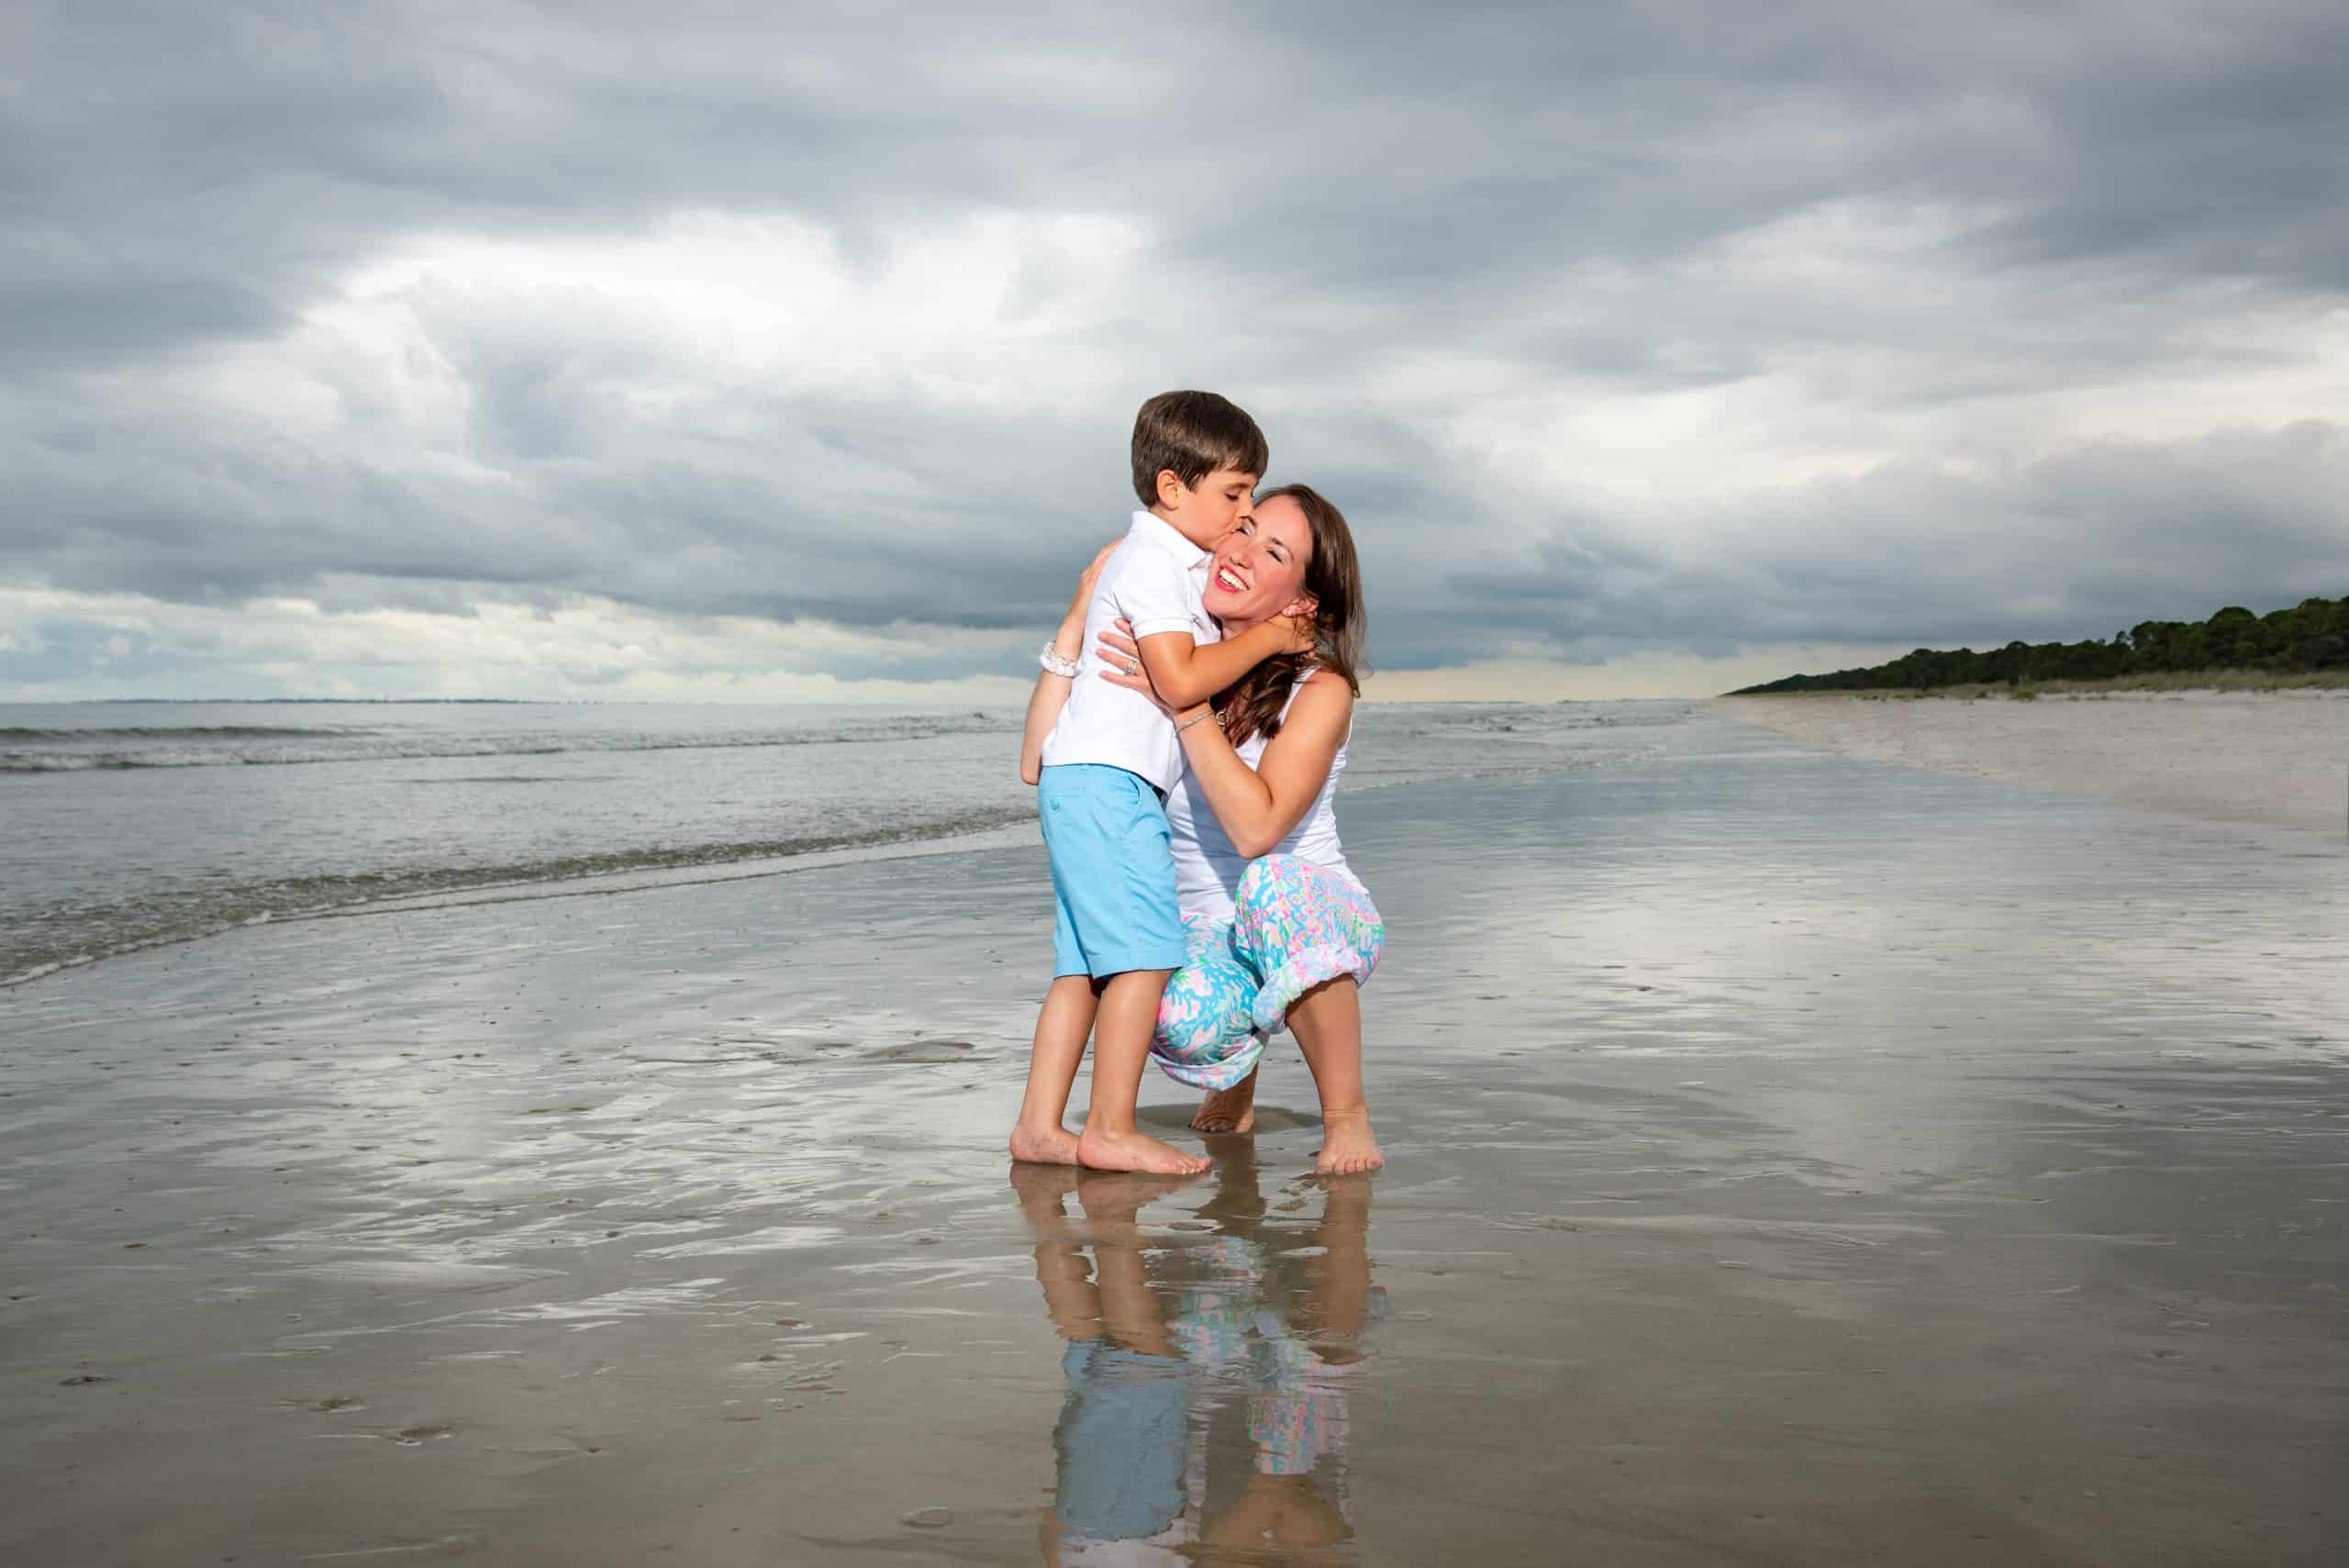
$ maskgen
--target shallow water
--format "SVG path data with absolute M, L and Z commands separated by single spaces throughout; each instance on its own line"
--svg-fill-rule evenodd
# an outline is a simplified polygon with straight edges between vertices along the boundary
M 142 948 L 374 903 L 628 876 L 644 878 L 823 856 L 896 853 L 952 840 L 986 844 L 1026 840 L 996 830 L 1033 821 L 1033 793 L 1016 779 L 1018 712 L 897 712 L 855 707 L 659 705 L 231 703 L 0 705 L 0 985 Z M 1353 789 L 1475 772 L 1514 775 L 1610 763 L 1657 750 L 1648 733 L 1678 727 L 1693 711 L 1687 704 L 1394 705 L 1364 709 L 1362 762 L 1345 781 Z
M 1375 790 L 1343 806 L 1347 841 L 1390 922 L 1389 958 L 1365 996 L 1373 1090 L 1391 1168 L 1370 1183 L 1314 1184 L 1309 1088 L 1291 1051 L 1273 1054 L 1261 1136 L 1219 1142 L 1216 1175 L 1170 1190 L 1009 1173 L 1000 1156 L 1048 940 L 1041 856 L 1025 846 L 682 887 L 317 921 L 136 955 L 11 992 L 11 1072 L 0 1106 L 0 1465 L 16 1482 L 0 1549 L 28 1562 L 279 1562 L 438 1553 L 506 1562 L 2332 1562 L 2343 1546 L 2344 1155 L 2349 1153 L 2349 894 L 2337 845 L 1825 758 L 1725 724 L 1692 723 L 1651 761 L 1544 778 Z M 1097 1538 L 1167 1518 L 1153 1547 Z M 1179 1126 L 1174 1086 L 1157 1084 L 1152 1117 Z

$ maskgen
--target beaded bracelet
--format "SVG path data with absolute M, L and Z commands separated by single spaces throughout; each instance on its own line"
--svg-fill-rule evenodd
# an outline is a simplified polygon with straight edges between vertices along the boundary
M 1049 673 L 1066 678 L 1074 678 L 1080 673 L 1078 661 L 1065 659 L 1057 654 L 1053 641 L 1048 641 L 1039 653 L 1039 664 Z

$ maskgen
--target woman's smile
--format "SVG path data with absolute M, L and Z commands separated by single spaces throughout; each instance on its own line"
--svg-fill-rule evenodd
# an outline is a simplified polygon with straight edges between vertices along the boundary
M 1219 542 L 1203 595 L 1208 610 L 1227 626 L 1253 624 L 1281 611 L 1302 593 L 1312 540 L 1311 527 L 1300 506 L 1291 498 L 1277 495 L 1239 524 Z

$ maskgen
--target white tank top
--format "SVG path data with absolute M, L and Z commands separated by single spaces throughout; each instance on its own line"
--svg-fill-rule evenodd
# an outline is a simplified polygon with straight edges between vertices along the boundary
M 1233 895 L 1249 862 L 1233 846 L 1187 766 L 1166 797 L 1164 808 L 1171 833 L 1179 907 L 1183 915 L 1204 914 L 1221 923 L 1234 918 Z M 1311 863 L 1351 873 L 1344 858 L 1334 817 L 1333 795 L 1346 764 L 1352 722 L 1332 761 L 1329 774 L 1311 806 L 1270 853 L 1295 855 Z M 1268 742 L 1261 733 L 1236 749 L 1252 769 L 1259 765 Z M 1300 677 L 1281 709 L 1284 722 L 1305 682 Z

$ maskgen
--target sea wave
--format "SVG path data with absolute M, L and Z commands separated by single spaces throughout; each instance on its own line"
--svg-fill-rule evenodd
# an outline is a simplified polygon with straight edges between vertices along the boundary
M 0 751 L 0 775 L 245 766 L 271 766 L 451 757 L 554 755 L 574 748 L 540 746 L 466 750 L 434 749 L 346 751 L 304 755 L 268 754 L 261 755 L 193 751 Z
M 0 743 L 74 743 L 127 740 L 205 740 L 273 739 L 348 738 L 373 733 L 368 729 L 230 725 L 227 726 L 144 726 L 50 728 L 0 726 Z
M 894 722 L 853 728 L 653 735 L 610 732 L 551 740 L 544 731 L 486 737 L 397 735 L 376 731 L 235 729 L 29 731 L 0 728 L 0 741 L 36 733 L 50 736 L 56 749 L 0 749 L 0 775 L 197 767 L 308 765 L 342 762 L 712 750 L 733 750 L 871 744 L 911 741 L 961 734 L 1009 732 L 1017 727 L 996 715 L 966 718 Z M 232 737 L 249 744 L 177 749 L 63 749 L 61 740 L 125 737 L 141 734 Z M 328 737 L 341 743 L 334 746 L 250 745 L 264 736 L 316 740 Z
M 675 871 L 951 840 L 1034 819 L 1032 804 L 1018 807 L 985 808 L 844 833 L 591 851 L 522 862 L 280 878 L 100 908 L 80 906 L 52 920 L 38 910 L 19 919 L 0 946 L 0 989 L 124 953 L 198 940 L 251 925 L 363 912 L 373 906 L 409 903 L 434 895 L 573 883 L 624 874 Z M 44 926 L 63 926 L 70 920 L 72 933 L 45 934 Z

